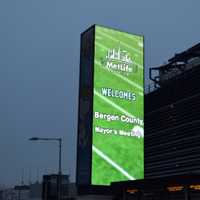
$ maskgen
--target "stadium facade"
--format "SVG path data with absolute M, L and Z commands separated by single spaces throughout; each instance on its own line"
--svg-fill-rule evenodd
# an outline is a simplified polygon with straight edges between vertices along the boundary
M 145 178 L 154 178 L 175 175 L 188 174 L 195 173 L 200 174 L 200 133 L 199 135 L 200 129 L 200 43 L 179 54 L 176 54 L 173 58 L 169 59 L 168 64 L 155 68 L 150 68 L 150 79 L 153 80 L 156 90 L 146 95 L 145 100 Z M 152 77 L 156 70 L 158 76 Z
M 200 199 L 200 133 L 200 47 L 200 43 L 185 51 L 174 56 L 173 58 L 169 59 L 167 64 L 154 68 L 150 68 L 149 74 L 154 86 L 154 90 L 145 95 L 145 139 L 144 143 L 145 147 L 145 180 L 119 182 L 112 184 L 113 191 L 116 191 L 116 196 L 120 199 L 131 199 L 150 200 L 154 199 L 171 200 L 195 200 Z

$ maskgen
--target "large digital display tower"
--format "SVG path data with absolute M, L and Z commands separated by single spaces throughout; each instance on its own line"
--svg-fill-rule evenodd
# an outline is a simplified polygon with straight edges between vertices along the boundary
M 144 123 L 143 119 L 144 113 L 144 49 L 143 45 L 144 41 L 143 36 L 131 34 L 113 29 L 107 28 L 102 26 L 94 25 L 81 35 L 81 50 L 80 73 L 79 100 L 78 140 L 77 157 L 77 184 L 107 185 L 115 181 L 144 179 Z

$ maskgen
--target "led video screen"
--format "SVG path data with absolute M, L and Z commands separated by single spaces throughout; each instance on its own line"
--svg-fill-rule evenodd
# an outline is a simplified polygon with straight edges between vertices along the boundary
M 143 179 L 144 177 L 144 123 L 143 119 L 144 115 L 144 57 L 143 36 L 130 34 L 128 33 L 100 26 L 95 26 L 94 49 L 93 94 L 93 101 L 92 132 L 91 182 L 94 185 L 108 185 L 112 182 L 117 181 Z

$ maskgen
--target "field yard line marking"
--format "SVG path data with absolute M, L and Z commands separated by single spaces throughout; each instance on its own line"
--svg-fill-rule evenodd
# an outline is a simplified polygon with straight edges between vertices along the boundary
M 93 145 L 92 148 L 92 150 L 107 162 L 120 172 L 130 180 L 135 180 L 135 178 L 130 175 L 130 174 L 117 164 L 111 159 L 101 151 L 98 149 Z
M 129 45 L 124 42 L 120 41 L 120 43 L 121 43 L 125 46 L 128 47 L 128 48 L 133 50 L 139 54 L 141 54 L 143 53 L 139 50 L 130 45 Z M 117 41 L 118 41 L 120 40 L 116 39 L 108 34 L 104 32 L 98 32 L 98 33 L 103 35 L 108 38 L 116 42 Z
M 120 78 L 130 84 L 143 91 L 143 88 L 141 86 L 127 78 L 117 73 L 113 72 L 114 75 Z M 95 62 L 96 64 L 101 66 L 101 63 L 99 61 L 95 60 Z M 107 68 L 103 68 L 105 69 L 109 71 Z
M 125 110 L 113 102 L 102 95 L 94 89 L 94 94 L 96 95 L 105 101 L 109 104 L 117 109 L 126 115 L 133 118 L 137 118 L 130 113 Z
M 130 38 L 130 39 L 138 42 L 138 38 L 135 37 L 142 37 L 142 35 L 137 35 L 138 34 L 134 35 L 135 34 L 127 33 L 126 37 Z M 109 32 L 111 32 L 114 33 L 117 32 L 115 30 L 107 30 L 107 29 L 104 29 L 100 31 L 103 31 L 104 33 L 108 33 L 109 34 Z M 119 31 L 121 33 L 124 34 L 124 32 Z M 133 36 L 135 36 L 134 38 Z M 126 32 L 125 33 L 126 33 Z M 133 36 L 132 35 L 133 35 Z
M 129 45 L 124 42 L 121 41 L 119 42 L 128 48 L 132 50 L 133 50 L 139 54 L 143 54 L 142 53 L 141 51 L 137 49 L 132 46 Z M 116 42 L 117 41 L 118 43 L 119 40 L 114 38 L 114 37 L 111 36 L 106 33 L 100 32 L 98 32 L 98 33 L 103 35 L 108 38 Z
M 104 45 L 99 43 L 100 42 L 95 41 L 96 44 L 107 50 L 109 49 Z M 136 62 L 135 62 L 140 69 L 143 69 L 143 66 L 139 64 Z

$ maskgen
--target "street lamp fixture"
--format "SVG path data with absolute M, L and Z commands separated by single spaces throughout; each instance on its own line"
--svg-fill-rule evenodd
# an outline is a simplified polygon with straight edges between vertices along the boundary
M 59 142 L 59 160 L 58 175 L 58 200 L 61 200 L 61 177 L 62 173 L 61 164 L 61 160 L 62 144 L 62 138 L 43 138 L 37 137 L 33 137 L 28 139 L 31 141 L 55 141 Z

